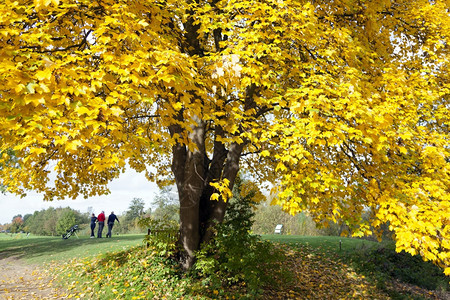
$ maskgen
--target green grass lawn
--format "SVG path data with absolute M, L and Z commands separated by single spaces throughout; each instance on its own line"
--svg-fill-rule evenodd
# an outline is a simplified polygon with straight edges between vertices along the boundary
M 60 237 L 28 236 L 21 234 L 12 235 L 8 234 L 0 234 L 0 257 L 6 257 L 13 256 L 24 260 L 28 263 L 39 264 L 43 264 L 55 261 L 65 261 L 73 258 L 92 257 L 108 252 L 124 250 L 134 246 L 141 245 L 145 234 L 127 235 L 116 235 L 111 238 L 92 239 L 87 236 L 80 236 L 79 238 L 73 236 L 65 240 Z
M 380 246 L 380 243 L 361 239 L 350 238 L 331 236 L 307 236 L 285 235 L 261 235 L 262 239 L 285 244 L 294 245 L 296 244 L 308 246 L 318 249 L 321 249 L 325 251 L 329 251 L 346 255 L 350 253 L 355 251 L 359 251 Z

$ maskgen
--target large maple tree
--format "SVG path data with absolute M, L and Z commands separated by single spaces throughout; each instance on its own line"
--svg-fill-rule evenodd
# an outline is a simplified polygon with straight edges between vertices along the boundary
M 211 237 L 210 226 L 223 219 L 230 191 L 240 168 L 249 172 L 257 182 L 273 184 L 277 203 L 292 214 L 307 209 L 319 223 L 328 220 L 346 222 L 356 235 L 369 234 L 387 222 L 395 234 L 397 249 L 420 255 L 441 265 L 450 273 L 449 80 L 449 5 L 447 1 L 411 0 L 388 1 L 326 0 L 140 0 L 3 0 L 0 7 L 0 129 L 2 157 L 1 182 L 11 193 L 22 194 L 29 190 L 38 190 L 48 200 L 108 193 L 107 184 L 129 166 L 162 184 L 175 180 L 180 198 L 180 241 L 184 248 L 183 265 L 187 268 L 193 264 L 195 250 Z M 7 163 L 13 152 L 15 164 Z

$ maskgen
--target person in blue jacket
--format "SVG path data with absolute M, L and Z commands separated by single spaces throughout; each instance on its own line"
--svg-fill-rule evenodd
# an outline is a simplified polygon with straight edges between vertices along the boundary
M 97 217 L 96 217 L 94 213 L 92 213 L 90 226 L 91 230 L 91 236 L 89 237 L 94 238 L 95 238 L 94 231 L 94 230 L 96 226 Z
M 110 215 L 109 214 L 107 222 L 108 226 L 108 232 L 106 236 L 107 237 L 111 238 L 111 232 L 115 221 L 117 220 L 118 223 L 120 223 L 119 219 L 117 217 L 114 213 L 113 210 Z

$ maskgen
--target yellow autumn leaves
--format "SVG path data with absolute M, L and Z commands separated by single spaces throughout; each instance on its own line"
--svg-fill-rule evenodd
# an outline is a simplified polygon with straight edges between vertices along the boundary
M 448 242 L 450 237 L 449 174 L 449 31 L 448 4 L 425 1 L 376 1 L 362 4 L 351 1 L 216 1 L 199 4 L 180 1 L 160 3 L 132 1 L 35 1 L 33 6 L 25 1 L 6 1 L 0 5 L 0 120 L 1 152 L 14 149 L 20 168 L 4 166 L 0 171 L 2 181 L 12 192 L 23 193 L 27 188 L 44 192 L 47 198 L 105 193 L 107 182 L 118 176 L 128 162 L 135 169 L 145 172 L 150 164 L 156 166 L 159 174 L 167 175 L 172 146 L 182 146 L 193 152 L 203 145 L 207 155 L 212 155 L 215 146 L 243 145 L 241 168 L 253 173 L 260 182 L 273 184 L 279 197 L 274 201 L 293 214 L 306 209 L 321 223 L 327 219 L 348 223 L 355 234 L 369 233 L 388 221 L 397 236 L 398 249 L 420 254 L 446 267 L 450 266 Z M 215 179 L 213 199 L 228 198 L 229 178 Z M 202 142 L 195 141 L 194 129 L 202 127 L 206 133 Z M 58 174 L 54 186 L 49 186 L 49 173 L 55 170 Z
M 60 2 L 60 0 L 33 0 L 34 4 L 36 8 L 36 10 L 44 9 L 49 6 L 51 5 L 58 6 Z

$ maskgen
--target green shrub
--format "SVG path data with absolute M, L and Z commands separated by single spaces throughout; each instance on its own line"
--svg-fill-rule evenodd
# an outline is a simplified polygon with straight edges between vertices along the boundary
M 261 295 L 265 286 L 277 286 L 289 282 L 288 273 L 282 267 L 283 253 L 274 248 L 273 244 L 263 241 L 257 236 L 250 234 L 252 225 L 252 218 L 254 214 L 252 209 L 251 196 L 244 198 L 231 199 L 224 222 L 216 225 L 214 238 L 206 244 L 202 248 L 196 255 L 197 260 L 193 271 L 198 280 L 193 289 L 200 289 L 214 298 L 223 298 L 254 299 Z
M 177 248 L 177 244 L 179 232 L 179 225 L 176 221 L 169 219 L 154 219 L 150 217 L 146 217 L 139 220 L 139 226 L 150 230 L 150 234 L 147 234 L 144 239 L 144 242 L 147 246 L 150 249 L 156 254 L 163 257 L 169 257 L 173 256 L 176 252 Z
M 62 212 L 56 224 L 56 233 L 59 235 L 65 234 L 67 230 L 69 230 L 72 226 L 76 224 L 76 216 L 74 211 L 67 209 L 63 211 Z

